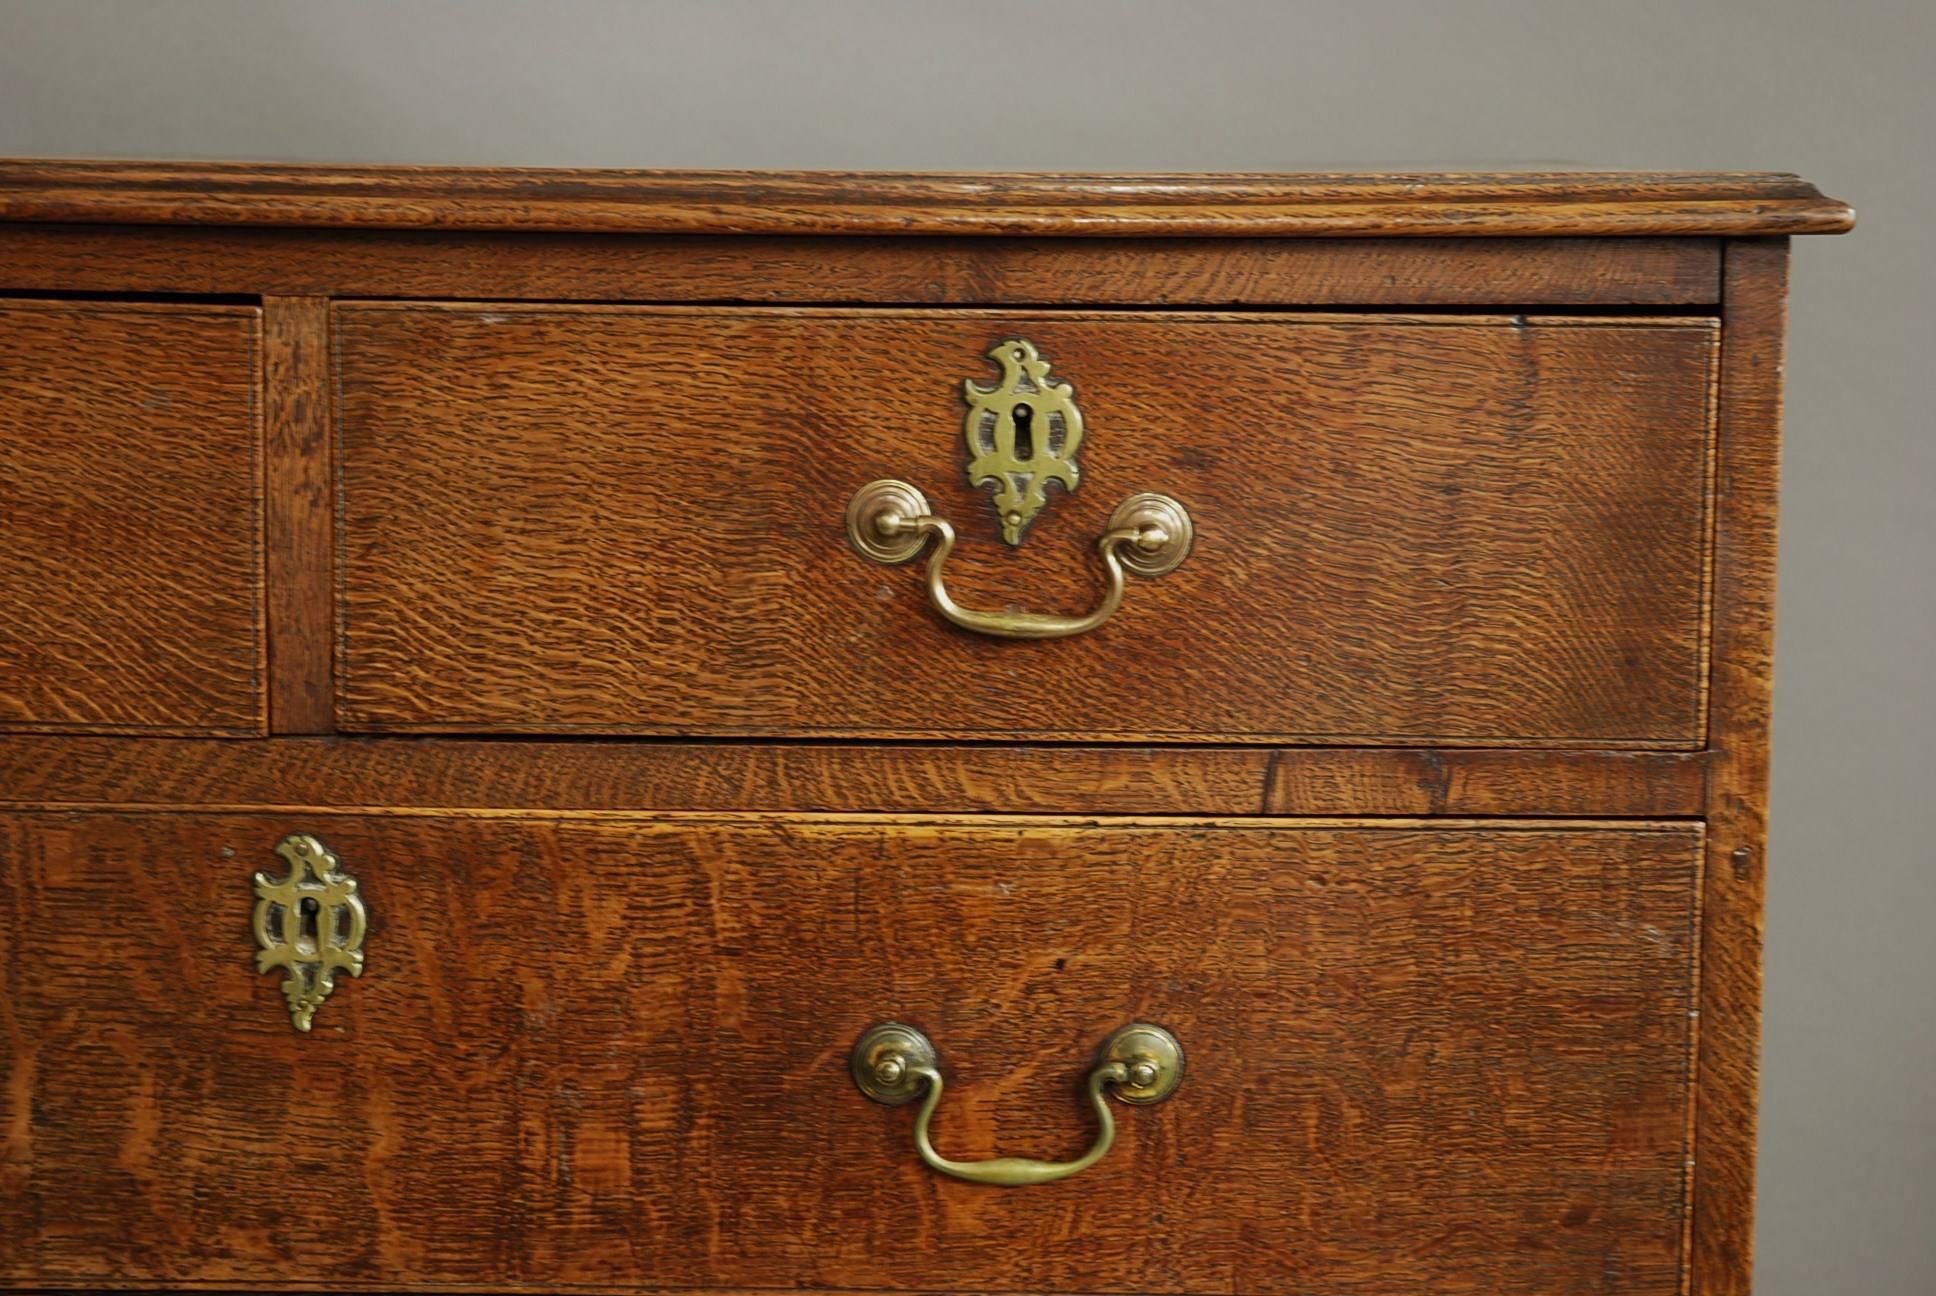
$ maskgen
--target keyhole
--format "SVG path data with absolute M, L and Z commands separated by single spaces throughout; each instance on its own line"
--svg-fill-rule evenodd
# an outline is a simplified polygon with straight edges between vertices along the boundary
M 1013 418 L 1015 432 L 1014 443 L 1014 454 L 1016 459 L 1023 461 L 1032 460 L 1034 453 L 1033 426 L 1033 408 L 1025 403 L 1019 403 L 1014 407 Z
M 313 948 L 317 945 L 320 906 L 314 898 L 304 896 L 298 904 L 300 934 L 299 939 Z

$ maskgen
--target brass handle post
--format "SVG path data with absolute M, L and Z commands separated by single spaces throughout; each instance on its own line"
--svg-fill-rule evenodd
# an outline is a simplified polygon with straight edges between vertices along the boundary
M 986 636 L 1020 639 L 1054 639 L 1081 634 L 1105 624 L 1118 610 L 1125 591 L 1126 571 L 1153 578 L 1173 570 L 1185 560 L 1193 542 L 1193 527 L 1186 509 L 1171 497 L 1149 493 L 1134 495 L 1117 507 L 1097 545 L 1106 573 L 1106 594 L 1090 612 L 1077 615 L 969 609 L 958 604 L 945 588 L 945 565 L 958 539 L 953 525 L 932 513 L 924 496 L 910 484 L 883 479 L 864 486 L 851 500 L 846 517 L 849 540 L 857 551 L 873 561 L 892 564 L 907 562 L 920 554 L 931 538 L 936 542 L 926 568 L 926 583 L 933 606 L 953 625 Z
M 1086 1093 L 1097 1120 L 1097 1136 L 1086 1153 L 1072 1160 L 1056 1162 L 1024 1157 L 1002 1157 L 973 1162 L 955 1161 L 940 1154 L 933 1145 L 929 1128 L 945 1088 L 933 1045 L 922 1032 L 900 1023 L 886 1022 L 867 1031 L 856 1043 L 849 1062 L 856 1084 L 869 1098 L 887 1105 L 901 1105 L 921 1096 L 913 1137 L 920 1159 L 933 1170 L 965 1181 L 1000 1186 L 1018 1186 L 1054 1182 L 1091 1168 L 1113 1148 L 1117 1127 L 1104 1090 L 1124 1101 L 1143 1105 L 1166 1099 L 1182 1080 L 1183 1060 L 1180 1044 L 1166 1029 L 1138 1022 L 1111 1034 L 1087 1080 Z

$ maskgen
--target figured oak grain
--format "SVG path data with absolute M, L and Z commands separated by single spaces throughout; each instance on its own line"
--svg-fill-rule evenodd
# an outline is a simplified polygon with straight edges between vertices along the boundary
M 1713 637 L 1710 739 L 1714 755 L 1707 812 L 1710 827 L 1704 885 L 1700 1049 L 1692 1190 L 1691 1291 L 1695 1296 L 1748 1296 L 1752 1289 L 1756 1147 L 1761 1029 L 1762 952 L 1767 868 L 1767 799 L 1772 692 L 1777 499 L 1789 251 L 1785 239 L 1732 243 L 1727 250 L 1714 572 L 1717 600 Z
M 0 737 L 0 803 L 82 805 L 484 808 L 578 810 L 1167 814 L 1562 816 L 1652 818 L 1699 815 L 1705 803 L 1705 754 L 1657 752 L 1538 752 L 1444 749 L 725 743 L 646 741 L 557 742 L 547 740 L 322 738 L 254 744 L 179 739 L 163 746 L 127 739 Z
M 1233 822 L 620 819 L 16 814 L 0 817 L 0 1008 L 7 1072 L 0 1089 L 0 1275 L 13 1282 L 236 1283 L 361 1290 L 446 1284 L 544 1287 L 909 1287 L 993 1291 L 1622 1294 L 1679 1292 L 1700 828 L 1668 825 L 1512 827 Z M 1076 1089 L 1102 1036 L 1133 1018 L 1167 1025 L 1190 1051 L 1186 1083 L 1169 1104 L 1122 1112 L 1118 1147 L 1093 1171 L 1056 1185 L 1003 1191 L 933 1177 L 913 1156 L 910 1110 L 872 1106 L 851 1085 L 845 1054 L 862 1028 L 891 1016 L 928 1031 L 952 1080 L 934 1135 L 947 1154 L 1071 1156 L 1092 1137 Z M 358 879 L 371 914 L 365 975 L 342 980 L 308 1036 L 291 1031 L 275 977 L 254 973 L 248 877 L 285 832 L 320 835 Z
M 829 304 L 1225 306 L 1707 306 L 1719 301 L 1719 241 L 1662 238 L 1273 240 L 1236 238 L 1086 239 L 963 237 L 818 238 L 809 236 L 706 236 L 173 226 L 148 227 L 0 224 L 0 282 L 26 289 L 354 297 Z
M 0 729 L 255 734 L 264 727 L 262 576 L 259 533 L 259 311 L 247 307 L 0 300 Z
M 1266 812 L 1297 815 L 1356 814 L 1501 816 L 1660 817 L 1699 815 L 1704 804 L 1707 762 L 1704 753 L 1292 747 L 1272 750 Z
M 333 492 L 329 386 L 329 304 L 326 298 L 269 296 L 264 299 L 266 520 L 265 541 L 270 637 L 268 658 L 270 728 L 275 733 L 323 733 L 333 729 L 332 622 Z
M 708 310 L 358 304 L 336 308 L 342 496 L 337 720 L 347 730 L 1689 747 L 1701 742 L 1705 506 L 1714 328 L 1706 321 Z M 929 607 L 918 569 L 872 565 L 847 547 L 842 512 L 854 489 L 880 476 L 911 480 L 965 537 L 948 567 L 949 590 L 966 606 L 1078 611 L 1099 598 L 1094 543 L 1117 501 L 1142 489 L 1175 494 L 1196 519 L 1196 550 L 1177 573 L 1133 586 L 1110 624 L 1076 638 L 1031 644 L 990 640 L 948 626 Z M 1000 545 L 989 502 L 963 476 L 961 380 L 988 377 L 987 348 L 1015 334 L 1031 337 L 1075 388 L 1087 422 L 1080 492 L 1057 496 L 1019 550 Z
M 0 732 L 0 771 L 0 1285 L 57 1288 L 829 1291 L 1658 1292 L 1747 1296 L 1751 1275 L 1772 600 L 1785 241 L 1727 235 L 1846 230 L 1850 210 L 1787 176 L 977 177 L 571 172 L 0 161 L 0 293 L 266 297 L 259 358 L 249 309 L 82 301 L 0 304 L 0 337 L 37 309 L 35 344 L 0 346 Z M 1185 494 L 1221 564 L 1133 585 L 1113 644 L 1045 673 L 924 621 L 914 571 L 861 567 L 838 538 L 838 508 L 864 475 L 912 476 L 965 531 L 950 579 L 979 599 L 1087 604 L 1091 536 L 1112 503 L 1159 472 Z M 1075 1089 L 1087 1048 L 1131 1013 L 1179 1028 L 1192 1070 L 1175 1104 L 1122 1114 L 1123 1141 L 1097 1177 L 1006 1197 L 915 1170 L 907 1115 L 860 1102 L 841 1066 L 853 1033 L 888 1011 L 932 1029 L 952 1077 L 936 1140 L 955 1155 L 1076 1153 L 1090 1134 Z M 1086 453 L 1084 493 L 1057 500 L 1021 555 L 998 551 L 983 500 L 959 483 L 959 388 L 1005 320 L 1048 316 L 1086 409 L 1118 402 Z M 752 333 L 723 348 L 700 326 L 365 321 L 386 380 L 317 397 L 326 298 L 1001 307 L 924 340 L 906 312 L 871 326 L 897 368 Z M 294 829 L 325 832 L 376 899 L 370 977 L 344 983 L 306 1040 L 290 1033 L 274 977 L 253 974 L 247 878 Z M 444 723 L 482 682 L 483 733 L 222 739 L 333 725 L 327 470 L 315 449 L 339 394 L 362 406 L 367 441 L 401 434 L 398 480 L 344 499 L 366 604 L 390 618 L 382 707 Z M 771 708 L 858 668 L 887 727 L 932 721 L 944 690 L 983 740 L 1089 689 L 1141 725 L 1167 708 L 1184 732 L 1048 731 L 1157 743 L 676 741 L 798 731 L 720 721 L 722 702 Z M 731 506 L 667 610 L 700 644 L 665 671 L 622 621 L 649 616 L 679 529 L 629 510 L 677 489 Z M 1207 367 L 1036 307 L 1240 308 Z M 765 617 L 779 592 L 818 647 L 791 676 L 719 626 L 686 617 L 701 594 Z M 1574 309 L 1582 316 L 1452 320 L 1464 334 L 1344 334 L 1341 321 L 1252 307 Z M 1423 734 L 1258 733 L 1309 715 L 1452 715 L 1480 738 Z M 1722 318 L 1709 366 L 1719 425 L 1696 450 L 1692 322 L 1674 309 Z M 1693 817 L 1688 823 L 1295 822 L 1296 815 Z M 698 427 L 667 486 L 608 466 Z M 1230 563 L 1245 499 L 1268 508 L 1269 564 Z M 766 493 L 732 502 L 724 484 L 749 425 Z M 79 440 L 6 415 L 74 398 Z M 1330 328 L 1320 373 L 1265 328 Z M 490 733 L 551 706 L 576 712 L 555 738 Z M 855 480 L 777 484 L 833 445 Z M 1259 816 L 1241 822 L 1028 819 L 1042 814 Z M 724 817 L 720 811 L 883 812 L 918 820 Z M 752 372 L 762 422 L 720 411 Z M 72 670 L 45 648 L 112 632 Z M 1614 341 L 1559 336 L 1568 320 L 1620 330 Z M 57 488 L 9 494 L 28 461 Z
M 1484 235 L 1497 236 L 1763 235 L 1844 232 L 1853 224 L 1853 211 L 1793 175 L 1778 173 L 1475 173 L 1146 175 L 667 171 L 400 166 L 366 167 L 92 161 L 0 160 L 0 220 L 116 223 L 815 235 L 1292 236 Z

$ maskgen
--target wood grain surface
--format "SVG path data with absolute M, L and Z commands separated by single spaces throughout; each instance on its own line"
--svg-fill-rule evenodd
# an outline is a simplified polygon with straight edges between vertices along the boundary
M 1496 815 L 1669 817 L 1699 815 L 1704 802 L 1706 759 L 1703 753 L 1370 748 L 1284 748 L 1272 750 L 1266 813 L 1291 814 Z
M 977 176 L 548 171 L 0 161 L 0 1287 L 291 1290 L 1002 1292 L 1746 1296 L 1751 1289 L 1776 483 L 1787 238 L 1849 228 L 1850 210 L 1790 175 Z M 1156 489 L 1190 505 L 1199 547 L 1084 640 L 1008 645 L 954 631 L 928 609 L 918 569 L 867 565 L 844 542 L 845 501 L 872 477 L 910 479 L 963 532 L 948 584 L 970 606 L 1079 611 L 1098 596 L 1093 541 L 1118 499 Z M 1076 1155 L 1093 1135 L 1078 1089 L 1096 1042 L 1133 1017 L 1177 1030 L 1191 1070 L 1170 1104 L 1118 1111 L 1119 1145 L 1095 1170 L 1056 1186 L 996 1191 L 932 1177 L 914 1158 L 910 1112 L 866 1103 L 845 1074 L 852 1038 L 890 1015 L 930 1031 L 951 1079 L 935 1140 L 951 1156 Z M 1081 492 L 1057 497 L 1017 552 L 962 477 L 961 380 L 993 377 L 986 350 L 1016 333 L 1036 340 L 1088 415 Z M 303 1037 L 253 956 L 250 877 L 293 830 L 337 848 L 372 906 L 368 975 L 343 982 Z
M 893 237 L 858 239 L 262 228 L 0 224 L 0 282 L 21 289 L 350 297 L 851 304 L 1230 306 L 1426 306 L 1713 305 L 1719 298 L 1719 240 L 1662 238 L 1277 240 L 1224 238 L 1108 239 Z
M 260 313 L 254 308 L 13 300 L 0 302 L 0 728 L 107 732 L 260 733 L 264 725 L 258 382 Z
M 331 807 L 362 806 L 584 810 L 935 812 L 1006 814 L 1420 815 L 1656 818 L 1699 815 L 1706 802 L 1706 756 L 1700 753 L 1440 749 L 723 743 L 461 739 L 323 738 L 256 744 L 185 740 L 159 745 L 128 738 L 0 737 L 0 804 Z
M 1777 503 L 1788 258 L 1785 239 L 1733 244 L 1728 248 L 1717 485 L 1716 588 L 1710 739 L 1715 757 L 1707 811 L 1710 830 L 1705 878 L 1700 1044 L 1692 1250 L 1692 1290 L 1695 1296 L 1750 1296 L 1752 1276 L 1770 728 L 1771 722 Z
M 1769 173 L 1232 174 L 1228 175 L 936 174 L 589 170 L 508 168 L 295 166 L 254 163 L 81 162 L 22 159 L 0 162 L 0 220 L 239 225 L 817 235 L 1294 236 L 1475 234 L 1488 236 L 1761 235 L 1844 232 L 1853 225 L 1853 211 L 1793 175 Z
M 265 549 L 271 636 L 268 655 L 271 729 L 278 733 L 323 733 L 333 729 L 332 634 L 334 493 L 329 390 L 329 302 L 325 297 L 268 297 L 264 298 L 266 519 Z
M 222 1284 L 352 1290 L 486 1283 L 521 1289 L 816 1286 L 1011 1291 L 1586 1294 L 1662 1296 L 1680 1291 L 1700 828 L 1662 825 L 1433 826 L 1215 821 L 898 821 L 784 817 L 612 819 L 17 814 L 0 817 L 0 1134 L 0 1274 L 15 1283 Z M 846 1051 L 862 1028 L 892 1016 L 929 1032 L 951 1080 L 935 1139 L 951 1156 L 1074 1155 L 1092 1138 L 1076 1089 L 1102 1036 L 1133 1018 L 1166 1024 L 1189 1050 L 1189 1076 L 1170 1103 L 1121 1112 L 1118 1147 L 1094 1170 L 1056 1185 L 1004 1191 L 935 1178 L 914 1158 L 910 1111 L 870 1105 L 846 1076 Z M 308 1036 L 292 1031 L 274 976 L 254 973 L 249 876 L 288 831 L 316 833 L 341 855 L 372 911 L 364 976 L 341 982 Z
M 337 308 L 342 489 L 337 719 L 344 729 L 694 734 L 1696 747 L 1701 740 L 1705 508 L 1714 330 L 1710 323 L 1509 317 L 1221 316 L 393 306 Z M 913 481 L 965 536 L 948 569 L 949 590 L 968 607 L 1084 610 L 1099 598 L 1094 545 L 1117 501 L 1144 489 L 1176 495 L 1196 518 L 1196 550 L 1173 576 L 1133 583 L 1121 613 L 1098 632 L 1055 642 L 992 641 L 948 626 L 929 607 L 918 569 L 869 564 L 848 548 L 841 519 L 851 492 L 880 476 Z M 1000 544 L 988 498 L 965 483 L 961 382 L 990 376 L 989 347 L 1017 334 L 1032 338 L 1076 390 L 1087 424 L 1080 492 L 1056 497 L 1019 550 Z

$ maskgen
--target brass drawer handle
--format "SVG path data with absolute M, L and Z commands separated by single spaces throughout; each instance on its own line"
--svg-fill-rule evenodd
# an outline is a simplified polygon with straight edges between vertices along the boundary
M 1085 1154 L 1072 1161 L 1056 1162 L 1020 1157 L 1003 1157 L 977 1162 L 958 1162 L 942 1156 L 932 1146 L 929 1125 L 945 1089 L 932 1042 L 919 1029 L 889 1021 L 867 1030 L 856 1043 L 849 1062 L 857 1086 L 872 1100 L 888 1105 L 902 1105 L 927 1092 L 915 1121 L 915 1143 L 921 1159 L 934 1171 L 968 1181 L 1003 1186 L 1046 1183 L 1074 1175 L 1093 1166 L 1111 1150 L 1117 1128 L 1103 1092 L 1107 1085 L 1120 1101 L 1149 1105 L 1166 1099 L 1183 1079 L 1183 1051 L 1174 1036 L 1160 1027 L 1138 1022 L 1119 1029 L 1106 1040 L 1087 1082 L 1087 1093 L 1099 1124 L 1096 1140 Z
M 1194 532 L 1188 513 L 1178 501 L 1160 494 L 1144 493 L 1131 496 L 1116 508 L 1098 545 L 1109 582 L 1103 599 L 1091 612 L 1075 616 L 1029 612 L 985 611 L 961 607 L 946 591 L 943 570 L 958 536 L 950 523 L 932 514 L 923 493 L 905 482 L 889 479 L 872 482 L 855 494 L 846 513 L 846 526 L 851 545 L 866 558 L 886 564 L 904 563 L 918 556 L 932 535 L 938 541 L 926 568 L 926 583 L 933 606 L 957 627 L 990 636 L 1023 639 L 1051 639 L 1077 635 L 1101 626 L 1117 611 L 1125 590 L 1125 569 L 1146 577 L 1159 577 L 1178 567 L 1189 554 Z

